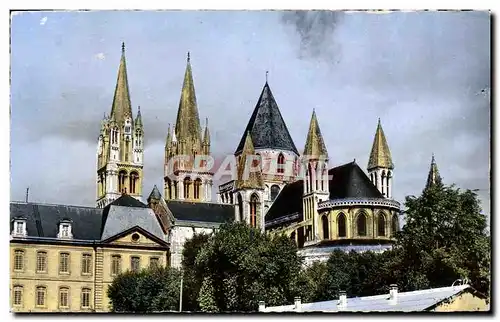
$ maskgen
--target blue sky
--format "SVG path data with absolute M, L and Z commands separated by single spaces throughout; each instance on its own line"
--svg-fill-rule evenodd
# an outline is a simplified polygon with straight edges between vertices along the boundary
M 95 12 L 28 12 L 13 16 L 11 26 L 11 200 L 24 200 L 26 187 L 30 186 L 30 201 L 94 206 L 97 139 L 101 117 L 110 111 L 121 50 L 121 41 L 125 42 L 130 91 L 134 111 L 141 105 L 146 137 L 144 195 L 148 195 L 154 184 L 162 186 L 164 145 L 168 124 L 175 121 L 186 60 L 186 52 L 190 50 L 200 118 L 209 117 L 213 154 L 219 156 L 234 152 L 265 82 L 265 71 L 269 70 L 269 83 L 297 148 L 303 150 L 311 112 L 315 108 L 329 154 L 331 167 L 355 160 L 362 168 L 366 167 L 377 122 L 380 116 L 395 164 L 393 194 L 401 202 L 406 195 L 419 194 L 425 184 L 431 157 L 434 151 L 443 180 L 463 188 L 478 189 L 485 211 L 489 214 L 490 52 L 490 17 L 488 12 L 435 12 L 375 14 L 310 12 L 304 17 L 279 11 L 253 12 L 165 11 Z

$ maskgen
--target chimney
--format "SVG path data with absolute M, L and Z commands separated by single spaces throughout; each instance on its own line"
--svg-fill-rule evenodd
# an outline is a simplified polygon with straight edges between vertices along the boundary
M 301 298 L 299 297 L 295 297 L 294 301 L 295 303 L 295 311 L 300 312 L 302 311 L 301 300 Z
M 398 288 L 397 284 L 391 284 L 390 287 L 390 294 L 389 298 L 390 304 L 397 304 L 398 292 Z
M 347 299 L 346 292 L 344 291 L 340 291 L 339 294 L 339 300 L 338 305 L 339 309 L 343 309 L 347 307 Z
M 263 301 L 259 301 L 258 305 L 259 305 L 258 311 L 260 312 L 264 312 L 265 310 L 265 302 Z

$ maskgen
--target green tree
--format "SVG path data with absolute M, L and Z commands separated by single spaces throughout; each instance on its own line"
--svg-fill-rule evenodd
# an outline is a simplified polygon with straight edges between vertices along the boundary
M 196 258 L 195 265 L 198 272 L 203 272 L 203 281 L 198 299 L 201 309 L 205 311 L 257 311 L 259 301 L 265 301 L 267 305 L 280 305 L 293 302 L 293 298 L 297 295 L 295 285 L 300 272 L 302 260 L 297 254 L 296 244 L 284 235 L 272 236 L 262 233 L 260 229 L 252 228 L 243 223 L 228 223 L 221 226 L 218 232 L 210 237 L 207 243 L 202 246 Z
M 396 247 L 402 252 L 399 262 L 394 263 L 394 267 L 398 267 L 401 275 L 397 278 L 404 290 L 413 290 L 425 287 L 439 287 L 451 285 L 456 279 L 465 278 L 470 279 L 474 287 L 480 291 L 488 294 L 490 281 L 490 239 L 486 232 L 487 225 L 485 216 L 481 212 L 480 202 L 476 194 L 470 190 L 462 191 L 454 186 L 445 186 L 440 182 L 425 189 L 420 197 L 410 196 L 406 198 L 406 224 L 398 234 Z
M 182 265 L 183 273 L 183 311 L 199 311 L 200 309 L 197 299 L 203 282 L 203 269 L 195 266 L 195 259 L 200 250 L 207 242 L 210 235 L 202 233 L 200 234 L 195 234 L 192 238 L 187 240 L 184 244 L 183 251 Z
M 177 310 L 179 305 L 180 279 L 180 274 L 179 270 L 170 268 L 158 267 L 159 268 L 145 269 L 138 272 L 128 271 L 117 276 L 109 287 L 107 293 L 111 303 L 111 309 L 115 312 L 135 312 L 139 313 Z

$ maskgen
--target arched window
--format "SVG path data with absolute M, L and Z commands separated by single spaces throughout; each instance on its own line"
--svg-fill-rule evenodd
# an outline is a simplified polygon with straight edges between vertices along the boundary
M 381 190 L 383 191 L 381 191 L 384 196 L 386 196 L 386 192 L 387 194 L 385 183 L 386 185 L 386 175 L 385 171 L 383 171 L 381 177 Z
M 384 214 L 380 212 L 378 215 L 378 236 L 385 236 L 385 222 L 386 224 L 385 216 Z
M 166 180 L 167 196 L 168 200 L 171 200 L 172 198 L 172 182 L 170 178 L 167 178 Z
M 275 185 L 271 186 L 271 201 L 274 201 L 278 195 L 280 191 L 280 187 L 278 185 Z
M 321 184 L 321 189 L 322 191 L 326 191 L 325 186 L 325 185 L 327 181 L 327 175 L 326 166 L 325 166 L 322 171 Z
M 126 181 L 127 173 L 125 170 L 121 170 L 118 175 L 119 183 L 119 192 L 122 193 L 126 193 Z
M 173 181 L 171 186 L 172 188 L 172 197 L 173 199 L 177 199 L 178 197 L 178 191 L 177 189 L 178 183 L 177 181 Z
M 184 197 L 185 199 L 189 199 L 190 197 L 189 193 L 190 191 L 191 180 L 190 177 L 186 177 L 184 180 Z
M 230 200 L 230 204 L 234 204 L 233 198 L 233 194 L 231 193 L 229 194 Z
M 257 227 L 257 214 L 259 202 L 258 196 L 256 194 L 252 194 L 251 198 L 250 199 L 250 223 L 251 227 Z
M 295 231 L 293 231 L 290 236 L 290 239 L 294 241 L 295 243 L 296 235 Z
M 128 137 L 127 137 L 125 141 L 125 146 L 124 157 L 124 161 L 127 162 L 129 161 L 129 141 L 130 141 Z
M 277 173 L 284 173 L 285 167 L 285 158 L 283 154 L 281 152 L 278 156 L 277 163 Z
M 310 188 L 309 187 L 309 179 L 310 175 L 309 168 L 307 168 L 306 170 L 305 181 L 304 183 L 306 188 L 305 190 L 307 194 L 308 193 Z
M 389 171 L 387 174 L 386 181 L 386 185 L 387 189 L 386 194 L 387 197 L 391 197 L 390 194 L 389 190 L 391 178 L 392 178 L 392 173 Z
M 319 165 L 318 162 L 315 166 L 315 175 L 316 173 L 315 180 L 315 187 L 316 191 L 319 190 L 319 180 L 318 175 Z
M 133 172 L 130 174 L 129 185 L 129 190 L 132 194 L 136 193 L 137 185 L 139 176 L 137 172 Z
M 364 213 L 360 213 L 357 218 L 357 228 L 358 236 L 366 236 L 367 231 L 366 230 L 366 217 Z
M 323 239 L 329 239 L 329 228 L 328 217 L 327 215 L 323 215 L 321 219 L 322 221 L 323 235 Z
M 393 236 L 399 229 L 398 218 L 396 214 L 395 213 L 392 217 L 392 230 Z
M 243 221 L 243 202 L 241 194 L 238 194 L 237 201 L 238 199 L 238 218 L 237 218 L 239 222 Z
M 309 172 L 309 189 L 308 193 L 309 192 L 313 189 L 312 184 L 312 170 L 310 162 L 307 166 L 307 172 Z
M 199 178 L 197 178 L 194 183 L 194 198 L 196 199 L 200 199 L 200 190 L 202 183 L 201 179 Z
M 337 219 L 338 227 L 338 237 L 346 237 L 346 218 L 344 214 L 342 213 L 340 213 Z

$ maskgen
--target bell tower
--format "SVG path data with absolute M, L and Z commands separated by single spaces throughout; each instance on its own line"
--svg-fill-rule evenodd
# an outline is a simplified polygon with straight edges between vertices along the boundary
M 119 197 L 122 193 L 126 193 L 142 201 L 143 159 L 144 153 L 144 132 L 140 107 L 134 120 L 133 116 L 127 76 L 124 42 L 122 44 L 122 51 L 115 91 L 110 115 L 103 118 L 98 139 L 97 160 L 97 207 L 102 208 Z
M 379 119 L 370 155 L 367 169 L 370 179 L 380 192 L 387 198 L 392 198 L 392 188 L 394 164 L 393 164 L 391 155 L 386 138 Z

